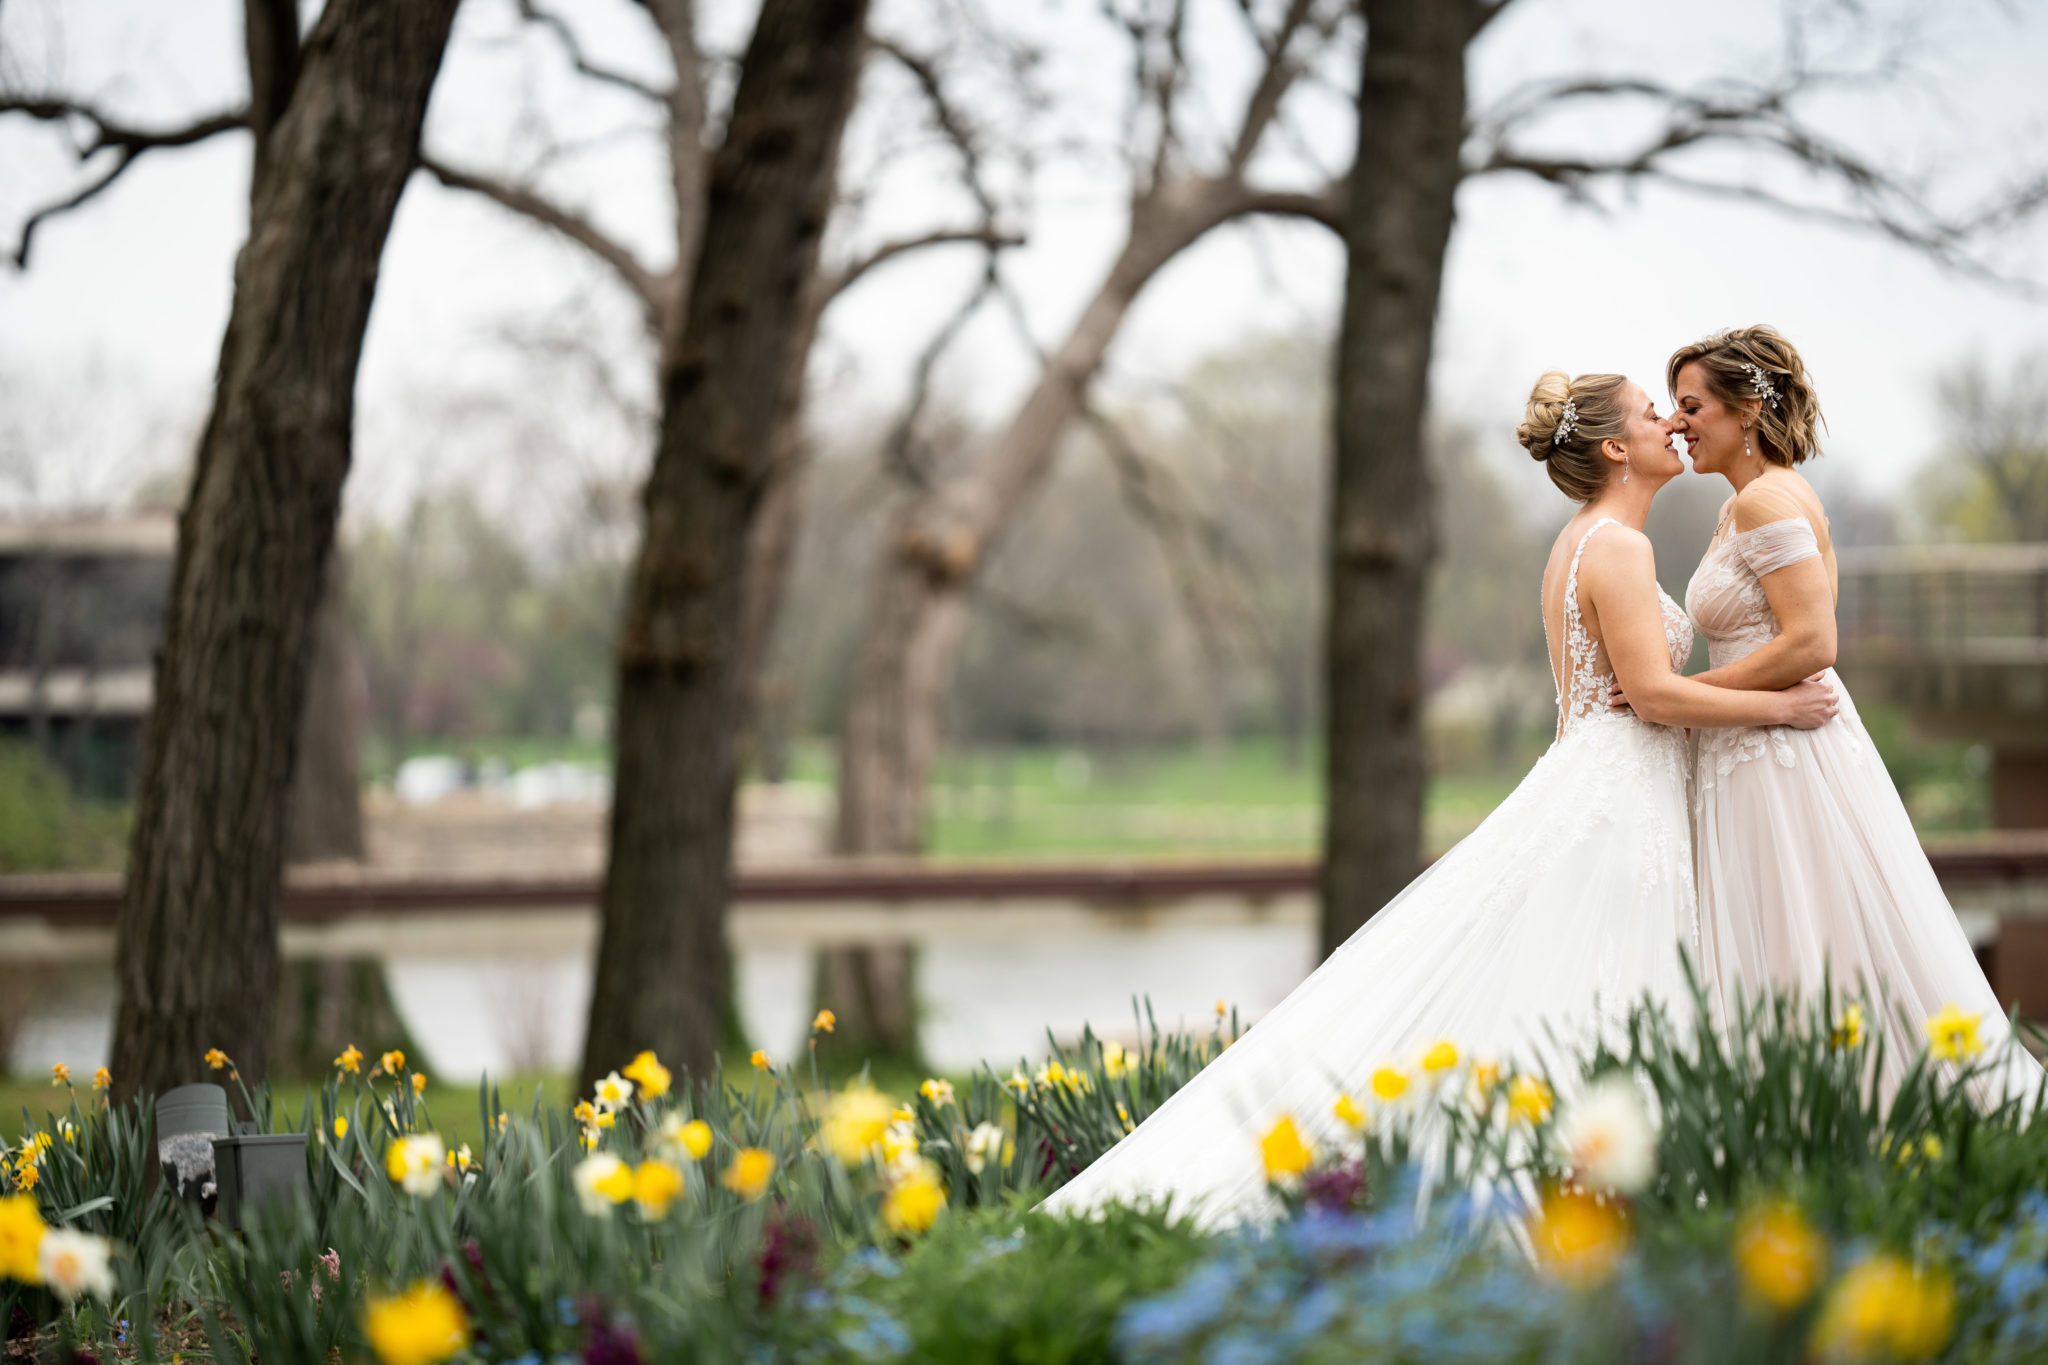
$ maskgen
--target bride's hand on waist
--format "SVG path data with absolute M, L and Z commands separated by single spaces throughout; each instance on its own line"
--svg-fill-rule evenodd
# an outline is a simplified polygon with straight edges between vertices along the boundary
M 1609 687 L 1607 702 L 1609 711 L 1615 713 L 1632 713 L 1632 708 L 1627 700 L 1625 689 L 1617 680 Z
M 1839 700 L 1834 689 L 1825 679 L 1824 673 L 1816 673 L 1778 694 L 1785 704 L 1786 714 L 1783 723 L 1799 729 L 1817 729 L 1836 715 L 1839 708 Z

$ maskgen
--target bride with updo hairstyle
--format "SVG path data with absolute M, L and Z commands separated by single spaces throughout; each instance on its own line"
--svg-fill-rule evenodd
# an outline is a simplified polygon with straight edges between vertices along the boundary
M 1431 1044 L 1450 1038 L 1465 1055 L 1573 1083 L 1573 1050 L 1600 1040 L 1622 1048 L 1627 1010 L 1648 994 L 1681 1019 L 1690 1007 L 1679 948 L 1698 950 L 1688 794 L 1690 758 L 1682 726 L 1821 726 L 1834 711 L 1826 686 L 1797 681 L 1789 689 L 1747 691 L 1707 686 L 1679 674 L 1694 641 L 1685 613 L 1658 588 L 1644 522 L 1658 489 L 1683 470 L 1667 423 L 1641 387 L 1619 375 L 1549 373 L 1537 381 L 1516 436 L 1578 508 L 1557 538 L 1539 589 L 1558 702 L 1557 738 L 1520 784 L 1471 835 L 1467 836 L 1378 912 L 1291 994 L 1114 1147 L 1048 1199 L 1049 1210 L 1077 1214 L 1112 1202 L 1157 1201 L 1214 1226 L 1276 1213 L 1259 1144 L 1283 1115 L 1312 1143 L 1338 1142 L 1337 1096 L 1369 1096 L 1377 1069 L 1414 1070 Z M 1607 694 L 1618 678 L 1627 687 L 1634 710 L 1610 709 Z
M 1881 757 L 1835 673 L 1837 572 L 1825 508 L 1796 466 L 1819 454 L 1820 402 L 1797 348 L 1774 328 L 1758 325 L 1718 333 L 1673 352 L 1665 372 L 1675 406 L 1672 426 L 1687 442 L 1695 473 L 1721 474 L 1735 490 L 1685 594 L 1691 621 L 1708 642 L 1710 666 L 1697 681 L 1734 689 L 1772 688 L 1817 676 L 1841 699 L 1840 714 L 1816 730 L 1747 726 L 1702 729 L 1696 751 L 1694 839 L 1703 973 L 1724 1018 L 1775 985 L 1816 997 L 1824 985 L 1869 996 L 1866 1016 L 1885 1042 L 1879 1085 L 1889 1095 L 1924 1048 L 1923 1023 L 1950 1005 L 1976 1017 L 1987 1051 L 1972 1088 L 1980 1102 L 2037 1102 L 2043 1071 L 2017 1043 L 1935 876 Z

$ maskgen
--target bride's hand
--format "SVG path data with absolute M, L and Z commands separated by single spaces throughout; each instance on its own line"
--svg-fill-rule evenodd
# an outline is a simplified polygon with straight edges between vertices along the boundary
M 1627 713 L 1633 711 L 1627 699 L 1624 687 L 1617 681 L 1610 686 L 1608 693 L 1608 707 L 1610 712 Z
M 1817 729 L 1835 716 L 1840 705 L 1833 687 L 1826 682 L 1823 674 L 1818 673 L 1779 693 L 1786 703 L 1787 715 L 1784 723 L 1799 729 Z

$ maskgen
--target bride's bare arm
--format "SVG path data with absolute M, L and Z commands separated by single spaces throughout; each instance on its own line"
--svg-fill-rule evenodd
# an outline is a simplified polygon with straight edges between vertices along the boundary
M 1693 676 L 1699 681 L 1728 689 L 1772 690 L 1788 687 L 1835 664 L 1837 639 L 1833 595 L 1823 559 L 1816 554 L 1762 575 L 1758 578 L 1780 627 L 1780 635 L 1738 661 Z M 1742 535 L 1766 524 L 1804 516 L 1806 509 L 1783 490 L 1769 488 L 1760 480 L 1735 499 L 1735 531 Z
M 1589 609 L 1589 631 L 1595 618 L 1611 665 L 1630 706 L 1642 718 L 1662 725 L 1710 728 L 1782 724 L 1814 729 L 1833 716 L 1836 705 L 1831 688 L 1805 681 L 1784 690 L 1758 691 L 1712 686 L 1677 673 L 1671 666 L 1656 585 L 1653 554 L 1648 539 L 1639 532 L 1617 527 L 1590 544 L 1580 566 L 1581 595 Z

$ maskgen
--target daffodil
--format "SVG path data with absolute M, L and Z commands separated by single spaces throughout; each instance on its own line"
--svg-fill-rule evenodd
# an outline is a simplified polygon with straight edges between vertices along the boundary
M 52 1066 L 52 1087 L 59 1087 L 69 1086 L 71 1082 L 71 1075 L 68 1065 L 60 1062 Z
M 346 1138 L 350 1125 L 348 1115 L 337 1115 L 332 1124 L 334 1136 L 338 1140 Z
M 438 1365 L 465 1351 L 470 1341 L 468 1317 L 459 1300 L 440 1283 L 422 1280 L 397 1296 L 372 1296 L 364 1312 L 364 1332 L 382 1365 Z
M 25 1193 L 0 1198 L 0 1277 L 31 1285 L 38 1283 L 40 1278 L 38 1250 L 48 1231 L 35 1198 Z
M 1777 1313 L 1790 1312 L 1811 1298 L 1828 1271 L 1828 1244 L 1808 1223 L 1795 1204 L 1776 1200 L 1748 1211 L 1738 1225 L 1732 1253 L 1748 1299 Z
M 739 1150 L 723 1173 L 720 1183 L 749 1202 L 760 1199 L 767 1191 L 777 1163 L 773 1154 L 761 1148 L 747 1147 Z
M 1584 1191 L 1547 1191 L 1529 1231 L 1540 1264 L 1551 1276 L 1573 1287 L 1584 1288 L 1602 1283 L 1611 1275 L 1628 1245 L 1628 1227 L 1617 1207 Z
M 1423 1072 L 1433 1077 L 1440 1076 L 1456 1068 L 1460 1060 L 1459 1050 L 1453 1042 L 1447 1039 L 1441 1039 L 1432 1044 L 1422 1055 L 1420 1065 Z
M 1366 1116 L 1352 1096 L 1347 1093 L 1340 1093 L 1333 1106 L 1332 1112 L 1337 1119 L 1355 1130 L 1363 1129 L 1366 1125 Z
M 1813 1345 L 1818 1356 L 1831 1360 L 1922 1360 L 1943 1349 L 1953 1331 L 1955 1308 L 1953 1284 L 1938 1270 L 1916 1269 L 1896 1257 L 1882 1254 L 1870 1257 L 1846 1272 L 1829 1293 L 1814 1329 Z
M 1012 1075 L 1003 1082 L 1004 1086 L 1020 1096 L 1029 1093 L 1031 1083 L 1020 1068 L 1013 1068 Z
M 415 1072 L 410 1075 L 411 1087 L 415 1096 L 422 1095 L 427 1085 L 427 1079 L 423 1073 Z
M 1508 1087 L 1509 1110 L 1512 1117 L 1531 1124 L 1539 1123 L 1548 1118 L 1554 1106 L 1554 1097 L 1549 1085 L 1537 1077 L 1522 1075 L 1513 1078 Z
M 671 1072 L 659 1062 L 654 1052 L 647 1050 L 639 1053 L 622 1071 L 623 1075 L 634 1082 L 639 1088 L 640 1097 L 644 1100 L 652 1100 L 667 1094 L 671 1087 L 672 1077 Z
M 405 1054 L 400 1050 L 390 1050 L 381 1055 L 378 1069 L 384 1074 L 395 1076 L 405 1068 Z
M 946 1191 L 936 1169 L 928 1162 L 921 1162 L 891 1182 L 884 1195 L 882 1210 L 885 1222 L 891 1231 L 900 1235 L 922 1233 L 930 1229 L 946 1208 Z
M 104 1092 L 110 1089 L 112 1082 L 112 1076 L 110 1070 L 105 1067 L 100 1067 L 95 1072 L 92 1089 L 96 1092 Z
M 820 1009 L 815 1016 L 812 1025 L 812 1032 L 817 1033 L 831 1033 L 835 1031 L 836 1025 L 836 1016 L 831 1009 Z
M 713 1144 L 713 1135 L 709 1125 L 700 1120 L 686 1120 L 673 1111 L 665 1115 L 655 1137 L 658 1150 L 682 1152 L 689 1160 L 700 1160 L 710 1151 Z
M 1949 1003 L 1937 1014 L 1926 1021 L 1926 1029 L 1930 1042 L 1930 1055 L 1937 1060 L 1965 1062 L 1977 1056 L 1984 1049 L 1979 1033 L 1980 1015 L 1962 1013 L 1953 1003 Z
M 220 1048 L 209 1048 L 202 1059 L 210 1069 L 218 1071 L 226 1068 L 229 1064 L 229 1058 Z
M 1281 1183 L 1297 1178 L 1307 1170 L 1313 1159 L 1313 1151 L 1304 1140 L 1290 1115 L 1282 1115 L 1260 1141 L 1261 1155 L 1268 1182 Z
M 110 1263 L 111 1245 L 106 1238 L 65 1228 L 49 1228 L 42 1237 L 37 1248 L 37 1267 L 41 1282 L 67 1304 L 88 1295 L 110 1304 L 115 1296 L 115 1282 Z
M 863 1085 L 854 1085 L 833 1096 L 827 1106 L 820 1132 L 825 1148 L 845 1166 L 857 1166 L 880 1143 L 893 1118 L 893 1107 L 888 1099 L 873 1088 Z
M 1477 1105 L 1483 1108 L 1490 1104 L 1493 1092 L 1501 1082 L 1502 1070 L 1497 1062 L 1488 1061 L 1475 1063 L 1470 1072 L 1473 1097 Z
M 595 1083 L 595 1103 L 600 1110 L 610 1112 L 618 1109 L 630 1101 L 634 1093 L 634 1088 L 619 1072 L 613 1071 Z
M 360 1068 L 364 1054 L 352 1042 L 334 1060 L 333 1065 L 337 1071 L 360 1076 Z
M 750 1056 L 750 1064 L 757 1070 L 772 1071 L 772 1063 L 764 1050 L 755 1049 Z
M 1107 1041 L 1102 1044 L 1103 1071 L 1106 1078 L 1114 1080 L 1123 1078 L 1127 1073 L 1129 1062 L 1125 1048 L 1121 1044 L 1111 1041 Z
M 594 1125 L 597 1114 L 596 1106 L 589 1101 L 585 1100 L 577 1103 L 572 1110 L 572 1118 L 581 1125 L 587 1127 Z
M 386 1170 L 390 1180 L 415 1197 L 430 1195 L 442 1187 L 446 1150 L 443 1141 L 434 1133 L 400 1136 L 391 1145 L 386 1154 Z
M 656 1159 L 644 1161 L 633 1170 L 633 1198 L 642 1215 L 650 1221 L 660 1221 L 666 1217 L 673 1202 L 684 1190 L 683 1173 L 668 1162 Z
M 1005 1130 L 999 1125 L 984 1121 L 976 1126 L 968 1135 L 965 1147 L 965 1164 L 970 1172 L 977 1175 L 983 1171 L 989 1159 L 1000 1154 L 1005 1138 Z
M 596 1153 L 583 1158 L 573 1170 L 571 1180 L 584 1213 L 593 1216 L 609 1214 L 612 1208 L 634 1198 L 634 1170 L 614 1154 Z
M 1633 1194 L 1645 1189 L 1656 1173 L 1656 1133 L 1634 1080 L 1618 1071 L 1594 1081 L 1578 1095 L 1556 1124 L 1555 1136 L 1582 1182 L 1596 1189 Z
M 1382 1066 L 1374 1071 L 1370 1078 L 1370 1087 L 1376 1099 L 1383 1104 L 1392 1104 L 1400 1100 L 1408 1091 L 1410 1084 L 1407 1074 L 1392 1066 Z
M 1830 1046 L 1837 1050 L 1853 1049 L 1861 1046 L 1865 1036 L 1865 1016 L 1860 1004 L 1851 1003 L 1844 1008 L 1838 1017 L 1830 1036 Z
M 951 1082 L 940 1078 L 927 1078 L 919 1087 L 922 1096 L 936 1107 L 942 1107 L 954 1103 L 955 1091 Z
M 894 1119 L 885 1127 L 880 1145 L 884 1165 L 893 1168 L 907 1165 L 915 1161 L 920 1148 L 914 1121 L 900 1117 Z
M 474 1170 L 477 1164 L 469 1146 L 465 1143 L 446 1155 L 446 1164 L 459 1173 L 465 1174 Z

